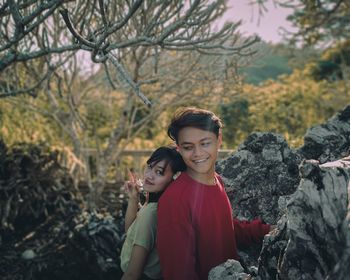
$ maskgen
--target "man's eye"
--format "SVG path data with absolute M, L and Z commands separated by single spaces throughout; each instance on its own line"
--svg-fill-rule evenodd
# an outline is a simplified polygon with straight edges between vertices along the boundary
M 186 150 L 191 150 L 193 148 L 190 146 L 184 146 L 183 149 Z
M 207 146 L 211 144 L 211 142 L 204 142 L 203 141 L 202 146 Z

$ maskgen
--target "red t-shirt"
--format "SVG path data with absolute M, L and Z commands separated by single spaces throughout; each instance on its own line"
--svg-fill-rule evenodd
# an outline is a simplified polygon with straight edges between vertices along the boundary
M 185 280 L 208 279 L 208 274 L 210 269 L 224 262 L 228 259 L 238 259 L 236 244 L 236 239 L 246 245 L 259 240 L 269 231 L 269 226 L 257 221 L 251 223 L 232 220 L 232 209 L 221 179 L 217 174 L 217 185 L 205 185 L 194 180 L 184 171 L 167 189 L 160 199 L 158 205 L 157 247 L 162 273 L 165 280 Z

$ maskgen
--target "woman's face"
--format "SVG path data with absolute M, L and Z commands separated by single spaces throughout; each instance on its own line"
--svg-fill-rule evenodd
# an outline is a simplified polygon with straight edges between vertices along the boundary
M 166 164 L 166 160 L 162 160 L 155 164 L 152 163 L 148 165 L 145 169 L 144 174 L 144 182 L 143 187 L 145 191 L 152 192 L 159 192 L 165 190 L 165 189 L 172 180 L 172 176 L 174 175 L 171 169 L 170 164 Z

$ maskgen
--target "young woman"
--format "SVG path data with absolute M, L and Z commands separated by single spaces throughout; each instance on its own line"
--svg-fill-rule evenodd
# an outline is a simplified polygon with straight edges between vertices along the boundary
M 125 217 L 125 230 L 127 234 L 126 239 L 121 252 L 121 267 L 124 273 L 122 280 L 137 279 L 162 279 L 158 255 L 156 249 L 157 206 L 159 198 L 165 189 L 174 179 L 177 173 L 185 170 L 186 166 L 179 153 L 177 152 L 175 147 L 160 147 L 153 152 L 151 156 L 147 161 L 147 167 L 145 168 L 142 186 L 147 193 L 144 205 L 139 210 L 139 194 L 141 185 L 135 177 L 131 175 L 130 181 L 125 182 L 125 188 L 129 198 L 128 202 L 128 206 Z

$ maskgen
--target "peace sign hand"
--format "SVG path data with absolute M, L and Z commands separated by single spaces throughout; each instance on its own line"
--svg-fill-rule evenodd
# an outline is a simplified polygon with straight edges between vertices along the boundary
M 129 198 L 130 199 L 139 201 L 140 186 L 139 179 L 137 179 L 135 175 L 129 170 L 128 169 L 128 174 L 129 180 L 124 183 L 125 192 L 126 192 Z

